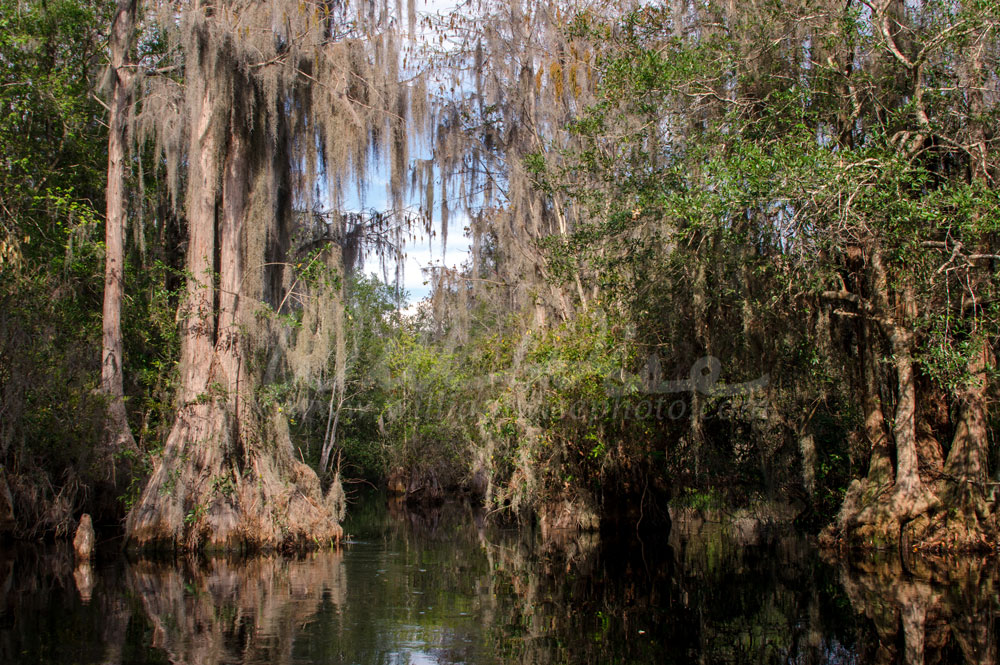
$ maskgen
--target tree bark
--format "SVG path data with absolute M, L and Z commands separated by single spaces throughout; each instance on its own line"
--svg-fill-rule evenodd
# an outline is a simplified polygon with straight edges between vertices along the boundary
M 342 490 L 336 482 L 325 497 L 315 472 L 294 457 L 286 419 L 276 405 L 259 404 L 254 390 L 261 384 L 264 367 L 250 367 L 253 340 L 245 332 L 254 325 L 253 316 L 244 303 L 247 297 L 264 295 L 245 292 L 248 211 L 254 208 L 248 201 L 267 196 L 267 178 L 258 172 L 266 160 L 254 158 L 253 147 L 263 142 L 244 119 L 254 103 L 252 83 L 230 72 L 197 72 L 188 78 L 196 101 L 192 108 L 188 208 L 188 266 L 187 299 L 182 311 L 181 359 L 178 413 L 162 456 L 125 526 L 130 544 L 139 549 L 195 549 L 203 547 L 220 550 L 302 548 L 341 537 Z M 233 82 L 218 83 L 218 76 L 234 76 Z M 232 84 L 232 98 L 219 91 Z M 214 268 L 218 247 L 218 292 Z
M 854 480 L 849 487 L 835 522 L 828 527 L 821 536 L 821 541 L 827 546 L 833 546 L 841 537 L 851 542 L 867 546 L 878 545 L 874 539 L 881 541 L 887 539 L 886 524 L 891 517 L 883 498 L 895 482 L 895 474 L 891 460 L 887 426 L 879 390 L 877 366 L 877 330 L 873 321 L 865 315 L 861 320 L 859 335 L 864 415 L 864 435 L 870 454 L 867 474 L 865 478 Z
M 872 255 L 871 266 L 873 274 L 873 294 L 880 323 L 892 346 L 897 382 L 897 400 L 892 430 L 896 454 L 896 474 L 891 513 L 898 521 L 903 522 L 920 515 L 937 502 L 923 483 L 919 474 L 919 458 L 917 442 L 916 411 L 917 400 L 913 361 L 914 335 L 909 323 L 916 318 L 917 308 L 912 286 L 905 283 L 897 294 L 897 307 L 891 308 L 888 274 L 883 255 L 877 250 Z
M 204 394 L 208 386 L 215 334 L 214 289 L 215 274 L 214 267 L 216 228 L 215 224 L 220 143 L 220 114 L 208 73 L 204 73 L 188 85 L 198 85 L 195 113 L 192 124 L 189 151 L 190 168 L 187 197 L 188 227 L 187 274 L 185 303 L 181 312 L 181 341 L 180 360 L 181 378 L 178 399 L 182 405 L 197 399 Z
M 811 433 L 801 433 L 798 438 L 799 448 L 801 457 L 802 471 L 802 479 L 803 485 L 810 499 L 813 499 L 815 492 L 815 475 L 816 459 L 817 455 L 816 451 L 815 436 Z
M 900 544 L 900 540 L 914 535 L 907 525 L 915 519 L 926 515 L 939 504 L 938 498 L 924 483 L 920 475 L 920 460 L 917 436 L 917 388 L 913 362 L 914 333 L 909 324 L 916 318 L 916 302 L 912 287 L 905 283 L 897 294 L 897 308 L 891 308 L 888 274 L 881 252 L 875 250 L 871 257 L 872 295 L 867 314 L 876 321 L 891 343 L 897 384 L 896 406 L 892 426 L 892 438 L 896 453 L 896 462 L 894 483 L 888 450 L 878 443 L 884 439 L 884 415 L 878 398 L 873 327 L 866 316 L 862 323 L 863 367 L 865 390 L 865 432 L 872 446 L 868 477 L 862 481 L 854 481 L 848 490 L 835 526 L 824 534 L 823 540 L 826 545 L 834 544 L 838 536 L 858 546 L 879 547 Z
M 981 337 L 976 325 L 979 313 L 974 310 L 972 314 L 973 324 L 973 339 L 971 356 L 967 362 L 968 384 L 956 394 L 959 410 L 958 421 L 945 467 L 945 473 L 955 482 L 983 490 L 988 476 L 988 459 L 986 409 L 988 381 L 987 370 L 993 362 L 988 340 Z M 985 42 L 979 40 L 971 48 L 960 72 L 963 85 L 968 89 L 970 145 L 969 149 L 970 181 L 987 184 L 989 176 L 986 128 L 982 119 L 986 116 L 983 89 L 983 51 Z M 976 292 L 984 291 L 983 276 L 978 271 L 970 276 L 969 287 Z M 980 253 L 990 253 L 988 244 L 983 243 L 977 248 Z
M 194 546 L 194 539 L 185 537 L 185 523 L 205 507 L 191 494 L 200 473 L 191 478 L 185 469 L 196 455 L 200 466 L 210 469 L 219 465 L 212 452 L 231 443 L 221 439 L 226 434 L 218 428 L 218 415 L 206 392 L 211 372 L 215 338 L 214 275 L 218 157 L 220 150 L 220 128 L 221 120 L 208 72 L 200 72 L 187 83 L 197 89 L 188 91 L 196 100 L 191 121 L 187 194 L 188 239 L 186 296 L 180 310 L 180 380 L 177 394 L 178 412 L 161 457 L 139 501 L 129 514 L 126 526 L 128 539 L 142 547 L 173 547 L 177 545 Z M 207 29 L 203 22 L 194 27 L 196 31 Z
M 101 387 L 108 400 L 108 417 L 105 459 L 110 459 L 115 452 L 137 448 L 129 426 L 124 400 L 123 377 L 123 347 L 121 317 L 123 294 L 124 234 L 127 218 L 127 207 L 125 194 L 126 168 L 126 148 L 128 140 L 128 117 L 132 99 L 132 81 L 130 48 L 135 28 L 137 0 L 120 0 L 117 5 L 110 36 L 110 64 L 112 81 L 109 120 L 105 237 L 105 286 L 103 300 L 103 317 Z M 114 474 L 115 463 L 107 466 Z
M 864 391 L 863 400 L 865 423 L 864 422 L 866 440 L 870 448 L 868 480 L 880 485 L 890 485 L 895 481 L 889 450 L 885 418 L 879 389 L 875 345 L 875 332 L 868 317 L 862 319 L 861 330 L 861 348 Z
M 334 378 L 334 384 L 331 391 L 326 431 L 325 432 L 319 467 L 321 473 L 329 473 L 336 444 L 338 427 L 341 413 L 345 400 L 347 363 L 344 325 L 344 311 L 347 304 L 346 294 L 342 284 L 337 296 L 338 304 L 335 311 L 334 333 L 335 337 L 334 358 L 335 365 Z
M 244 263 L 242 247 L 250 176 L 250 158 L 247 140 L 240 131 L 234 131 L 230 133 L 226 162 L 224 166 L 220 228 L 220 282 L 218 300 L 218 320 L 215 349 L 219 362 L 219 375 L 238 427 L 240 407 L 246 382 L 241 380 L 244 341 L 240 326 L 242 309 L 240 293 L 244 277 Z
M 897 403 L 894 420 L 893 431 L 897 456 L 895 489 L 893 499 L 895 517 L 901 521 L 911 519 L 926 512 L 936 502 L 919 475 L 919 459 L 916 432 L 916 384 L 914 375 L 912 354 L 913 334 L 900 324 L 891 333 L 898 385 Z
M 988 473 L 987 463 L 988 459 L 986 409 L 987 378 L 986 373 L 989 363 L 989 349 L 986 340 L 981 340 L 974 346 L 975 350 L 968 363 L 969 381 L 968 385 L 958 393 L 959 413 L 957 425 L 945 466 L 945 474 L 955 482 L 975 486 L 980 492 L 984 489 Z

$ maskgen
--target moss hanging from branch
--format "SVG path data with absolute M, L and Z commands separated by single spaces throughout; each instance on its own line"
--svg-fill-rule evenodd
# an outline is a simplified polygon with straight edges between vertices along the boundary
M 135 547 L 247 549 L 298 546 L 339 538 L 344 496 L 337 479 L 325 493 L 315 473 L 294 454 L 284 412 L 260 390 L 273 380 L 314 383 L 331 352 L 330 339 L 342 339 L 342 301 L 300 280 L 300 265 L 291 265 L 294 230 L 302 221 L 294 211 L 314 209 L 318 191 L 326 191 L 335 205 L 342 197 L 346 183 L 365 181 L 370 155 L 386 158 L 394 172 L 389 191 L 396 202 L 402 201 L 402 175 L 408 160 L 408 93 L 399 80 L 399 41 L 386 7 L 360 2 L 353 11 L 337 4 L 230 2 L 158 6 L 157 28 L 165 35 L 176 66 L 177 78 L 148 78 L 138 125 L 155 140 L 165 159 L 176 201 L 183 200 L 188 224 L 188 280 L 186 297 L 179 313 L 182 332 L 178 413 L 163 453 L 127 524 L 128 538 Z M 358 251 L 338 244 L 313 257 L 333 273 L 343 273 L 342 251 Z M 302 321 L 292 330 L 282 317 L 300 317 Z

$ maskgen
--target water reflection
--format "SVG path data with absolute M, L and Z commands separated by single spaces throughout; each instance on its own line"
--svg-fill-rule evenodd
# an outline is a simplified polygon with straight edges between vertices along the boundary
M 839 563 L 841 582 L 854 609 L 868 619 L 865 662 L 922 664 L 927 663 L 996 663 L 997 567 L 996 559 L 983 557 L 946 558 L 910 555 L 904 557 L 884 556 Z
M 141 562 L 128 568 L 127 585 L 139 598 L 153 629 L 151 645 L 166 652 L 171 662 L 197 664 L 222 663 L 292 663 L 292 648 L 302 628 L 315 619 L 321 607 L 331 612 L 339 612 L 345 602 L 347 591 L 342 552 L 324 551 L 296 560 L 277 557 L 264 557 L 243 561 L 212 559 L 206 562 L 189 562 L 179 567 Z
M 96 573 L 88 568 L 74 568 L 74 552 L 66 543 L 48 547 L 19 547 L 0 551 L 0 663 L 114 663 L 130 662 L 126 656 L 127 630 L 134 611 L 126 590 L 113 576 L 98 585 Z
M 351 536 L 344 548 L 296 558 L 265 557 L 242 561 L 222 559 L 129 563 L 119 558 L 99 560 L 86 569 L 75 566 L 70 548 L 17 548 L 0 554 L 0 663 L 379 663 L 618 663 L 627 662 L 828 663 L 996 663 L 997 565 L 989 559 L 892 558 L 824 561 L 803 538 L 742 524 L 726 526 L 691 514 L 677 521 L 669 534 L 545 534 L 489 527 L 481 511 L 460 503 L 418 512 L 377 499 L 355 506 L 345 530 Z

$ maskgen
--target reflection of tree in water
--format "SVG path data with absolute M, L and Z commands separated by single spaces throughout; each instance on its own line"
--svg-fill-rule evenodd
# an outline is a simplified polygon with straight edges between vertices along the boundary
M 841 582 L 854 609 L 868 619 L 866 639 L 862 640 L 862 661 L 881 664 L 900 663 L 915 665 L 946 663 L 992 664 L 998 662 L 995 629 L 997 563 L 991 558 L 966 557 L 949 558 L 909 555 L 902 558 L 895 554 L 840 563 Z
M 127 629 L 134 612 L 116 575 L 107 575 L 99 584 L 95 583 L 96 574 L 89 564 L 75 565 L 73 550 L 65 543 L 47 547 L 17 547 L 4 551 L 0 557 L 0 663 L 30 662 L 40 659 L 44 662 L 97 662 L 113 665 L 124 662 L 123 653 Z M 84 644 L 71 637 L 85 634 L 90 639 Z
M 498 614 L 492 632 L 506 661 L 529 663 L 582 662 L 783 662 L 816 663 L 850 659 L 850 614 L 834 602 L 836 591 L 832 570 L 820 563 L 803 540 L 790 537 L 751 543 L 744 535 L 711 528 L 686 529 L 684 524 L 675 524 L 669 540 L 656 534 L 602 534 L 601 540 L 572 541 L 554 549 L 530 538 L 514 539 L 489 547 Z
M 996 663 L 997 563 L 986 559 L 897 558 L 824 563 L 802 538 L 775 535 L 750 524 L 723 524 L 690 516 L 676 519 L 668 534 L 547 532 L 490 527 L 481 510 L 462 503 L 415 511 L 378 504 L 366 515 L 364 505 L 355 506 L 354 538 L 341 552 L 318 552 L 302 559 L 194 560 L 179 563 L 96 561 L 90 571 L 75 566 L 71 549 L 32 548 L 0 560 L 0 662 L 161 663 L 501 663 L 721 662 L 730 663 Z
M 341 552 L 321 551 L 296 560 L 279 557 L 256 558 L 243 561 L 213 559 L 203 562 L 189 562 L 185 567 L 139 562 L 128 571 L 128 585 L 140 597 L 154 629 L 153 646 L 165 650 L 172 662 L 198 665 L 228 662 L 253 663 L 291 663 L 296 634 L 317 614 L 321 605 L 331 604 L 339 611 L 346 599 L 346 583 Z
M 390 497 L 388 501 L 388 514 L 390 519 L 386 523 L 386 528 L 399 537 L 427 542 L 455 539 L 456 535 L 464 540 L 476 541 L 484 537 L 485 523 L 485 511 L 482 507 L 463 502 L 455 501 L 434 505 L 415 507 L 408 506 L 405 501 L 397 497 Z

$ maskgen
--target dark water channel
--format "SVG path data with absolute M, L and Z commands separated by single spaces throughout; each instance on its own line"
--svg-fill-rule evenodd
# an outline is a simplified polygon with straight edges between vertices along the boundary
M 317 552 L 301 558 L 270 557 L 239 561 L 126 562 L 109 548 L 89 569 L 75 568 L 67 548 L 19 547 L 0 552 L 0 663 L 296 663 L 827 663 L 994 663 L 997 657 L 998 567 L 992 559 L 881 558 L 846 563 L 825 560 L 800 537 L 771 537 L 752 529 L 740 532 L 697 520 L 677 521 L 668 539 L 617 537 L 571 539 L 557 548 L 543 545 L 537 533 L 485 527 L 481 514 L 461 503 L 413 514 L 373 496 L 353 507 L 346 529 L 353 537 L 338 551 Z

